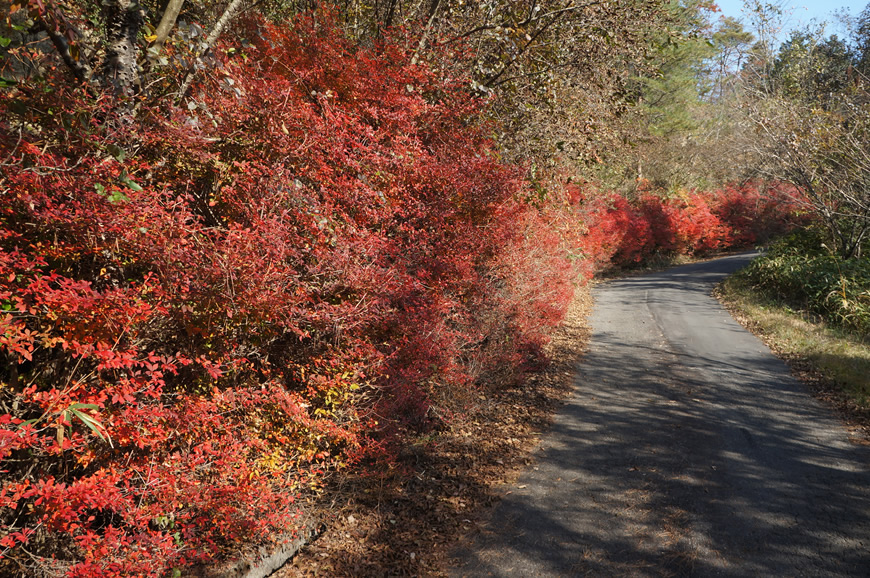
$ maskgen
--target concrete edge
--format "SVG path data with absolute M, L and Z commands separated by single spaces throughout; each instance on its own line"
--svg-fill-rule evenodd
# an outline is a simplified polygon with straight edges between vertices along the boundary
M 202 578 L 266 578 L 282 567 L 291 559 L 306 545 L 314 541 L 323 531 L 324 527 L 315 520 L 307 520 L 297 532 L 280 535 L 277 539 L 277 544 L 272 547 L 262 547 L 253 555 L 242 559 L 230 565 L 218 568 L 213 568 L 198 575 Z

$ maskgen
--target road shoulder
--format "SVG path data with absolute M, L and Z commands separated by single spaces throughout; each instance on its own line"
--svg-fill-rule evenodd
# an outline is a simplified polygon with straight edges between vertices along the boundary
M 788 317 L 797 331 L 818 332 L 826 332 L 825 328 L 783 308 L 776 311 L 770 311 L 771 304 L 763 305 L 750 295 L 743 295 L 744 290 L 729 286 L 724 282 L 714 290 L 713 295 L 741 326 L 765 343 L 775 355 L 787 364 L 793 376 L 807 386 L 812 395 L 835 413 L 846 428 L 853 443 L 870 445 L 870 404 L 861 404 L 851 396 L 843 392 L 842 386 L 814 362 L 807 353 L 805 347 L 778 336 L 772 323 L 766 323 L 762 317 L 769 316 Z
M 557 410 L 571 392 L 576 368 L 589 340 L 588 318 L 593 306 L 589 284 L 578 288 L 565 320 L 546 350 L 550 363 L 541 371 L 528 375 L 525 381 L 499 391 L 479 392 L 467 417 L 453 422 L 450 428 L 421 443 L 402 456 L 402 461 L 391 475 L 346 477 L 330 491 L 325 510 L 318 515 L 325 523 L 323 534 L 273 576 L 280 578 L 318 576 L 383 576 L 386 568 L 391 575 L 446 576 L 450 550 L 480 530 L 485 515 L 501 497 L 505 488 L 532 464 L 532 451 L 548 428 Z

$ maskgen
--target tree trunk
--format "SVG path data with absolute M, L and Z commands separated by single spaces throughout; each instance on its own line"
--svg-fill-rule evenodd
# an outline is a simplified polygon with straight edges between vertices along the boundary
M 390 0 L 389 6 L 383 27 L 384 29 L 388 29 L 392 27 L 398 0 Z
M 137 66 L 137 35 L 143 24 L 143 16 L 141 7 L 136 0 L 109 0 L 105 3 L 107 46 L 107 54 L 104 66 L 107 80 L 114 88 L 117 94 L 129 95 L 134 93 L 139 83 L 139 76 Z
M 184 0 L 170 0 L 164 12 L 155 32 L 156 38 L 153 45 L 159 52 L 168 37 L 170 32 L 175 25 L 178 16 L 184 3 Z

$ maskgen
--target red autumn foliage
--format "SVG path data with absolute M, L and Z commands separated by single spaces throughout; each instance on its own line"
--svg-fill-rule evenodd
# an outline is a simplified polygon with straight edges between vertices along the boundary
M 633 202 L 616 194 L 596 193 L 584 195 L 573 194 L 577 199 L 576 206 L 588 229 L 579 244 L 592 270 L 614 266 L 626 267 L 638 264 L 658 254 L 704 255 L 719 250 L 748 247 L 773 235 L 782 233 L 802 222 L 799 205 L 795 201 L 795 192 L 783 185 L 750 182 L 739 185 L 729 185 L 719 190 L 682 192 L 677 195 L 657 194 L 640 185 L 637 199 Z
M 461 405 L 461 393 L 495 373 L 508 377 L 533 363 L 550 330 L 558 323 L 571 292 L 572 269 L 540 211 L 524 202 L 522 169 L 501 164 L 479 118 L 482 103 L 468 93 L 461 79 L 440 78 L 393 45 L 364 50 L 345 41 L 329 22 L 302 19 L 284 28 L 252 20 L 241 31 L 236 54 L 208 73 L 183 110 L 168 98 L 141 108 L 136 118 L 51 76 L 54 90 L 22 87 L 0 95 L 0 158 L 4 158 L 0 250 L 0 294 L 3 356 L 0 431 L 3 569 L 18 572 L 40 560 L 72 576 L 150 575 L 227 556 L 241 545 L 295 528 L 296 503 L 332 473 L 367 456 L 384 458 L 405 432 L 426 429 Z
M 501 164 L 481 118 L 485 104 L 471 95 L 463 79 L 442 78 L 393 44 L 363 49 L 345 40 L 329 20 L 308 18 L 280 27 L 251 19 L 214 54 L 223 55 L 181 109 L 169 97 L 148 102 L 134 116 L 105 97 L 94 98 L 57 77 L 0 93 L 0 157 L 3 163 L 0 223 L 0 349 L 6 361 L 0 373 L 0 515 L 3 521 L 0 572 L 21 573 L 39 563 L 70 576 L 153 575 L 229 556 L 242 545 L 295 529 L 299 500 L 318 488 L 327 475 L 365 460 L 387 460 L 406 434 L 438 426 L 472 389 L 515 378 L 540 359 L 540 349 L 563 316 L 579 271 L 587 278 L 600 267 L 636 263 L 659 251 L 703 252 L 751 240 L 781 214 L 749 188 L 664 200 L 648 194 L 633 204 L 620 197 L 564 187 L 564 203 L 533 199 L 522 168 Z

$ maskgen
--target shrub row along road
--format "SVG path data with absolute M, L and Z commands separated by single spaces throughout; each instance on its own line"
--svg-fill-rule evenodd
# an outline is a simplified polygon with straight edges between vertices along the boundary
M 577 386 L 538 449 L 534 467 L 509 489 L 478 535 L 472 536 L 456 554 L 452 576 L 870 576 L 870 447 L 850 442 L 846 432 L 829 411 L 814 400 L 762 343 L 736 323 L 709 294 L 715 283 L 750 260 L 751 255 L 739 255 L 603 284 L 597 287 L 591 348 L 578 371 Z

